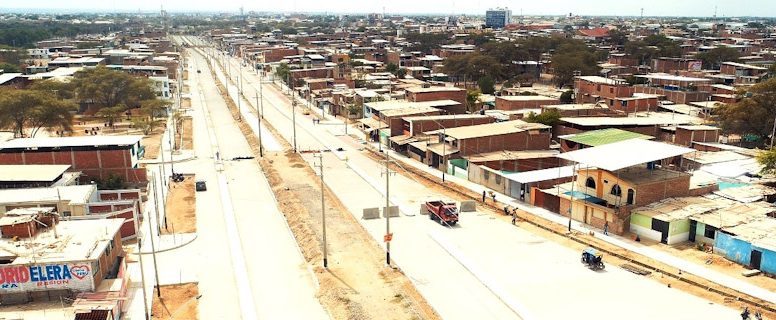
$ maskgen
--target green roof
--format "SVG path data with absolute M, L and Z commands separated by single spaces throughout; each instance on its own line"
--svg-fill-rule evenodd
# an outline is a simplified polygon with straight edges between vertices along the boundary
M 649 140 L 654 138 L 651 136 L 641 134 L 614 128 L 609 129 L 601 129 L 563 137 L 563 139 L 585 145 L 594 147 L 613 143 L 633 139 L 640 139 Z

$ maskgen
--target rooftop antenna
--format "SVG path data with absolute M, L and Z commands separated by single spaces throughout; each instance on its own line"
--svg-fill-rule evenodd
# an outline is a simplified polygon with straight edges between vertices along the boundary
M 643 21 L 644 15 L 644 8 L 641 8 L 640 12 L 641 10 L 641 18 Z

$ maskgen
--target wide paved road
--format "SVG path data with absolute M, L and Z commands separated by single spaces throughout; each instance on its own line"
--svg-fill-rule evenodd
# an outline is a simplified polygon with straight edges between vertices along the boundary
M 198 267 L 199 288 L 202 295 L 199 306 L 201 319 L 328 319 L 328 315 L 315 297 L 316 284 L 277 205 L 268 183 L 254 160 L 230 160 L 235 157 L 251 155 L 251 151 L 218 92 L 206 62 L 201 56 L 190 51 L 190 83 L 194 129 L 194 147 L 198 159 L 176 165 L 176 172 L 197 173 L 197 178 L 207 180 L 208 191 L 197 193 L 197 251 L 194 256 L 180 257 L 179 264 L 190 263 Z M 216 151 L 220 159 L 216 159 Z
M 463 215 L 460 227 L 448 229 L 431 222 L 424 216 L 416 215 L 419 204 L 435 196 L 417 181 L 395 174 L 392 178 L 391 200 L 402 208 L 407 215 L 391 220 L 393 236 L 392 255 L 424 296 L 445 319 L 517 319 L 622 319 L 736 319 L 738 312 L 635 275 L 611 265 L 604 272 L 593 272 L 581 266 L 577 252 L 502 222 L 492 220 L 487 213 L 475 213 Z M 382 165 L 362 155 L 359 142 L 343 135 L 343 126 L 313 125 L 311 119 L 298 112 L 297 117 L 297 141 L 300 150 L 343 147 L 346 152 L 326 153 L 328 178 L 326 182 L 375 239 L 381 240 L 385 230 L 384 220 L 360 220 L 360 213 L 363 208 L 384 206 Z M 273 87 L 265 84 L 265 119 L 273 125 L 287 141 L 293 141 L 289 99 Z M 258 77 L 244 69 L 243 75 L 247 81 L 243 85 L 246 96 L 253 96 Z M 233 60 L 230 70 L 238 70 L 237 61 Z M 243 105 L 254 102 L 246 100 Z

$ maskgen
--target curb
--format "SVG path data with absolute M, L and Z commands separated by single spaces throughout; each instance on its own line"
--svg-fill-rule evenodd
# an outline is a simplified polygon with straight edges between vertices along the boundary
M 198 238 L 197 234 L 193 233 L 194 236 L 189 240 L 188 241 L 175 246 L 163 249 L 157 250 L 155 252 L 151 251 L 141 252 L 139 254 L 145 255 L 157 253 L 161 253 L 177 249 L 187 245 L 191 243 Z M 134 252 L 133 251 L 132 255 L 138 255 L 138 253 Z

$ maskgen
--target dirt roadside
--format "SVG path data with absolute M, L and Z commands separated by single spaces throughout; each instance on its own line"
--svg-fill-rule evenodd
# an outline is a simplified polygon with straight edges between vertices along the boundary
M 179 182 L 171 181 L 168 195 L 166 199 L 167 228 L 162 228 L 162 234 L 196 233 L 196 225 L 195 180 L 193 176 L 185 176 L 183 181 Z
M 152 319 L 164 320 L 181 319 L 198 319 L 198 287 L 196 283 L 186 283 L 184 284 L 160 286 L 161 294 L 161 298 L 157 297 L 156 292 L 156 286 L 154 290 L 152 309 Z
M 321 190 L 316 175 L 300 155 L 292 152 L 266 153 L 264 158 L 258 160 L 279 202 L 280 209 L 284 214 L 308 264 L 312 266 L 320 286 L 317 296 L 333 319 L 440 319 L 433 309 L 415 289 L 411 282 L 400 270 L 384 267 L 384 253 L 377 244 L 328 189 Z M 327 233 L 329 269 L 322 268 L 322 239 L 320 197 L 322 191 L 326 196 Z M 258 141 L 246 123 L 237 123 L 258 159 Z M 235 104 L 224 93 L 224 88 L 219 82 L 218 86 L 234 117 L 238 118 Z M 286 150 L 290 149 L 286 142 L 279 138 Z M 267 125 L 274 136 L 279 137 L 275 130 Z
M 518 227 L 557 243 L 580 251 L 589 245 L 605 252 L 605 260 L 606 264 L 621 266 L 627 264 L 645 271 L 651 272 L 647 277 L 676 289 L 681 290 L 719 304 L 739 310 L 746 306 L 751 310 L 761 310 L 765 319 L 776 319 L 775 306 L 769 302 L 758 299 L 737 291 L 724 287 L 700 277 L 687 273 L 655 260 L 634 253 L 613 245 L 607 242 L 585 233 L 575 232 L 568 234 L 567 228 L 519 210 L 518 211 Z M 477 201 L 479 210 L 489 213 L 496 219 L 511 221 L 511 216 L 503 215 L 503 207 L 494 205 L 491 201 L 481 204 L 481 194 L 477 194 L 464 187 L 448 181 L 442 186 L 438 178 L 409 166 L 403 166 L 396 171 L 410 178 L 414 178 L 433 192 L 453 199 Z M 366 149 L 365 154 L 377 161 L 383 158 L 374 151 Z

